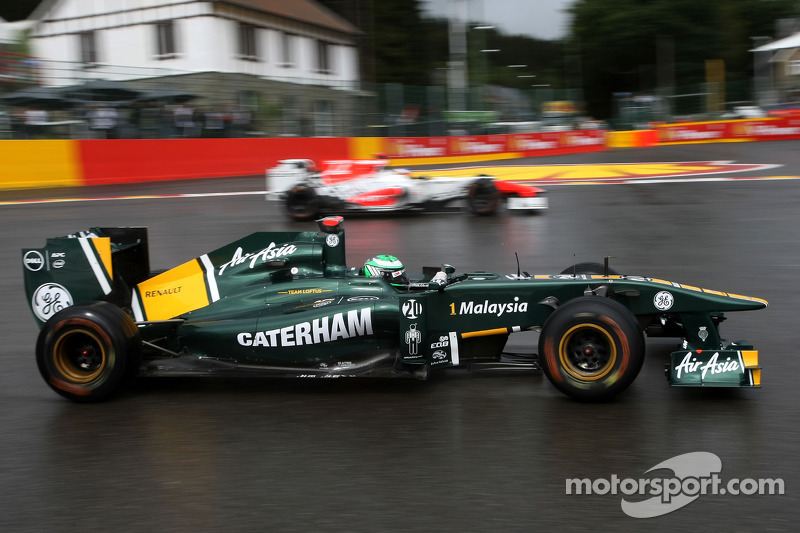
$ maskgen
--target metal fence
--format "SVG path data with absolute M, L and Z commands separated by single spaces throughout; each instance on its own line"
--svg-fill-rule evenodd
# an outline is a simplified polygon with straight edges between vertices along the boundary
M 0 135 L 6 138 L 131 138 L 254 136 L 441 136 L 455 134 L 503 133 L 508 129 L 507 123 L 532 124 L 543 102 L 550 100 L 581 101 L 580 91 L 559 90 L 543 87 L 523 91 L 497 87 L 468 88 L 456 96 L 444 86 L 411 86 L 396 84 L 337 83 L 319 78 L 285 79 L 227 72 L 187 72 L 171 69 L 102 65 L 87 66 L 77 62 L 55 62 L 5 55 L 6 63 L 14 68 L 24 68 L 28 75 L 12 77 L 0 85 Z M 467 109 L 450 109 L 448 102 L 466 102 Z M 43 88 L 38 93 L 29 91 L 34 87 Z
M 121 138 L 283 136 L 353 136 L 366 126 L 365 111 L 371 107 L 374 97 L 353 84 L 313 78 L 292 79 L 266 78 L 246 74 L 222 72 L 186 72 L 173 69 L 139 68 L 109 65 L 84 65 L 79 63 L 38 61 L 26 57 L 31 76 L 0 79 L 0 135 L 6 138 Z M 6 64 L 21 63 L 22 59 L 5 54 Z
M 744 108 L 755 108 L 760 105 L 764 107 L 763 111 L 771 107 L 765 103 L 778 102 L 779 98 L 766 90 L 756 93 L 754 83 L 750 81 L 721 83 L 705 83 L 678 87 L 667 90 L 663 89 L 640 93 L 619 93 L 614 95 L 614 115 L 611 124 L 614 129 L 642 129 L 653 123 L 660 123 L 676 121 L 699 121 L 729 118 L 745 118 L 739 115 L 745 112 Z
M 470 88 L 456 95 L 445 86 L 412 86 L 396 84 L 338 84 L 318 79 L 276 79 L 238 73 L 214 72 L 183 72 L 178 70 L 104 65 L 87 66 L 79 63 L 41 61 L 28 57 L 0 52 L 0 138 L 119 138 L 333 136 L 436 136 L 536 131 L 547 127 L 542 112 L 547 102 L 573 102 L 579 117 L 583 93 L 578 89 L 557 89 L 545 85 L 522 90 L 491 86 Z M 718 117 L 733 107 L 754 102 L 752 82 L 708 84 L 647 93 L 614 95 L 613 129 L 634 129 L 679 118 L 703 119 Z M 449 102 L 465 102 L 467 109 L 450 109 Z

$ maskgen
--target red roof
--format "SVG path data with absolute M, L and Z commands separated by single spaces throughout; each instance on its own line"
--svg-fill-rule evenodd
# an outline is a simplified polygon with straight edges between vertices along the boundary
M 214 0 L 214 1 L 248 8 L 276 15 L 285 18 L 350 34 L 358 34 L 363 33 L 357 27 L 324 6 L 312 0 Z

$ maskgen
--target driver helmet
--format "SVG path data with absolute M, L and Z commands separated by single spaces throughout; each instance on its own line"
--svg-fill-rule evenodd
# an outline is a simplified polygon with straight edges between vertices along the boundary
M 380 254 L 366 261 L 364 265 L 364 272 L 366 277 L 381 277 L 385 279 L 394 286 L 403 287 L 408 286 L 409 282 L 403 264 L 397 257 L 386 254 Z

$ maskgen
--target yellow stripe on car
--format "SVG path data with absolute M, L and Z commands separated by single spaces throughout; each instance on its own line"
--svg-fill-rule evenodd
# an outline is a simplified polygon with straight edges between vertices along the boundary
M 745 368 L 758 368 L 758 350 L 742 350 L 741 354 L 743 362 Z
M 110 253 L 110 239 L 106 237 L 100 238 L 87 238 L 81 237 L 77 239 L 83 251 L 87 261 L 105 295 L 111 294 L 112 290 L 111 282 L 113 278 L 113 273 L 111 268 Z
M 107 237 L 100 238 L 96 238 L 92 239 L 92 243 L 110 279 L 113 279 L 112 258 L 111 243 L 111 239 Z
M 710 294 L 721 296 L 728 296 L 728 294 L 724 292 L 710 289 L 703 289 L 703 292 Z
M 732 293 L 728 293 L 728 297 L 739 299 L 759 302 L 768 305 L 768 301 L 764 299 L 755 297 L 753 297 L 742 295 Z
M 499 328 L 467 332 L 461 334 L 461 338 L 469 338 L 485 336 L 500 335 L 509 333 L 509 328 L 503 327 L 504 328 Z

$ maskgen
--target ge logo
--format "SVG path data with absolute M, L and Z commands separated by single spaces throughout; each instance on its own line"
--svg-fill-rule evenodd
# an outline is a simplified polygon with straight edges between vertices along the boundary
M 326 238 L 326 242 L 329 247 L 334 247 L 338 246 L 339 242 L 339 238 L 337 235 L 333 234 L 329 234 Z
M 48 283 L 37 288 L 32 297 L 32 308 L 35 315 L 42 321 L 46 321 L 53 315 L 60 310 L 73 305 L 72 297 L 65 287 L 55 283 Z
M 654 306 L 659 310 L 664 311 L 669 310 L 673 306 L 674 302 L 674 297 L 670 292 L 666 291 L 660 291 L 655 295 L 654 300 Z

